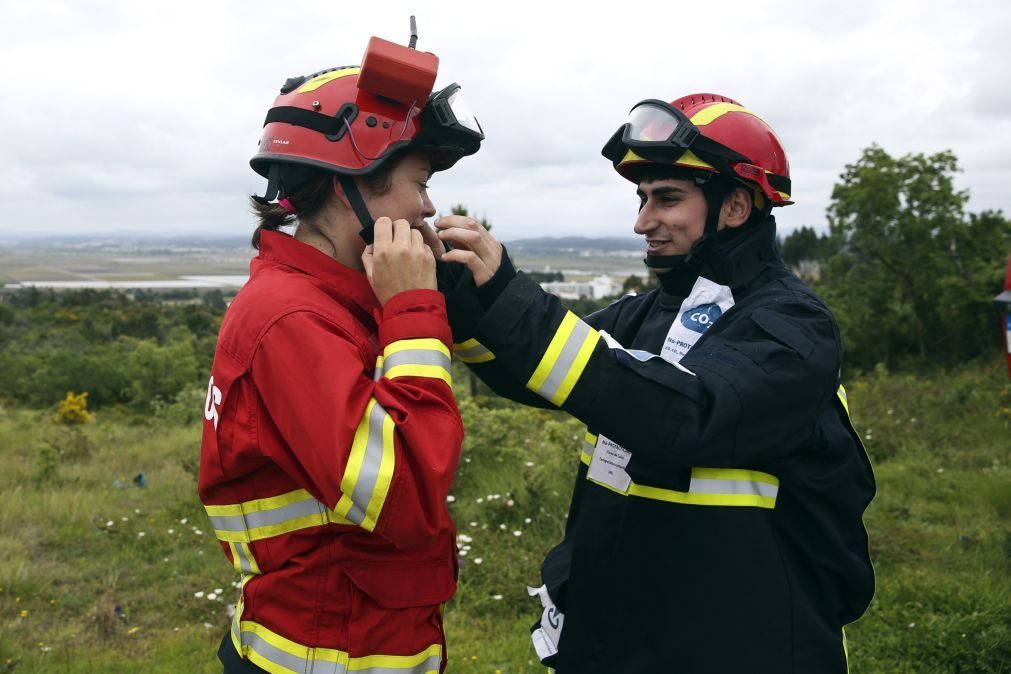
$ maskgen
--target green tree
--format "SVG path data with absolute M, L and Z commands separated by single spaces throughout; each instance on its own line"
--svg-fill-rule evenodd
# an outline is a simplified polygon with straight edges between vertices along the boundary
M 451 211 L 453 215 L 469 216 L 468 208 L 462 204 L 456 204 L 451 207 Z M 475 217 L 478 221 L 486 230 L 490 231 L 492 227 L 491 223 L 487 220 L 486 216 L 479 219 Z
M 857 162 L 847 165 L 833 191 L 828 213 L 835 254 L 828 261 L 823 292 L 839 318 L 851 363 L 867 366 L 877 362 L 893 363 L 909 356 L 935 361 L 959 362 L 986 351 L 993 336 L 990 302 L 998 287 L 1011 241 L 1011 223 L 998 212 L 966 215 L 967 191 L 955 189 L 954 178 L 959 169 L 955 155 L 948 150 L 931 155 L 911 154 L 896 159 L 876 145 L 867 148 Z
M 819 235 L 812 227 L 803 226 L 787 236 L 780 245 L 780 251 L 785 262 L 792 267 L 796 267 L 803 261 L 823 261 L 832 255 L 832 247 L 830 234 Z

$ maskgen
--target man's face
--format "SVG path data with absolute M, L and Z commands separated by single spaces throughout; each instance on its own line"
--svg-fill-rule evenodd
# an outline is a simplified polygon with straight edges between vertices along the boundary
M 702 191 L 692 180 L 668 179 L 640 182 L 637 192 L 641 205 L 634 231 L 646 238 L 647 253 L 653 255 L 684 255 L 690 252 L 692 246 L 702 235 L 708 208 Z

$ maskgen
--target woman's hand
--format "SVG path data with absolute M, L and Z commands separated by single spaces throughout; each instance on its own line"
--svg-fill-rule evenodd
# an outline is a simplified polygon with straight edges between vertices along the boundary
M 435 223 L 440 240 L 449 242 L 454 246 L 452 250 L 444 253 L 441 258 L 444 262 L 457 262 L 466 265 L 471 272 L 477 287 L 489 281 L 499 268 L 502 256 L 502 245 L 478 221 L 466 216 L 450 215 L 439 219 Z
M 426 244 L 421 231 L 411 228 L 409 222 L 401 219 L 394 221 L 387 217 L 381 217 L 376 220 L 374 231 L 374 243 L 366 247 L 362 255 L 362 260 L 369 282 L 381 304 L 385 304 L 390 298 L 403 291 L 415 289 L 436 289 L 435 258 L 432 249 Z

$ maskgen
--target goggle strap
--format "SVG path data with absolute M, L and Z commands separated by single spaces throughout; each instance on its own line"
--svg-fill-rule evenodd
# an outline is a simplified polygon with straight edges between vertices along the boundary
M 352 103 L 344 103 L 336 114 L 332 116 L 292 106 L 284 106 L 271 108 L 268 112 L 263 125 L 274 122 L 282 122 L 310 129 L 326 135 L 329 141 L 337 141 L 341 139 L 359 112 L 358 107 Z
M 345 175 L 337 175 L 351 206 L 363 228 L 359 232 L 360 237 L 364 240 L 367 245 L 371 245 L 374 240 L 374 226 L 375 222 L 370 213 L 353 177 Z

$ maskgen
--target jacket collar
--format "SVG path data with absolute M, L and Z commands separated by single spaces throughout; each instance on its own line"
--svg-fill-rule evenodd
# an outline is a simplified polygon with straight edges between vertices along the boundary
M 765 268 L 781 263 L 775 247 L 776 226 L 774 217 L 770 216 L 761 222 L 726 235 L 720 232 L 707 260 L 699 267 L 685 263 L 685 256 L 679 256 L 671 270 L 657 276 L 665 293 L 680 296 L 687 295 L 699 276 L 703 276 L 717 283 L 737 289 L 751 284 Z
M 349 268 L 323 253 L 285 233 L 267 230 L 261 232 L 258 260 L 284 265 L 318 279 L 323 290 L 346 305 L 348 298 L 364 311 L 367 316 L 376 317 L 381 311 L 381 307 L 368 281 L 365 273 Z

